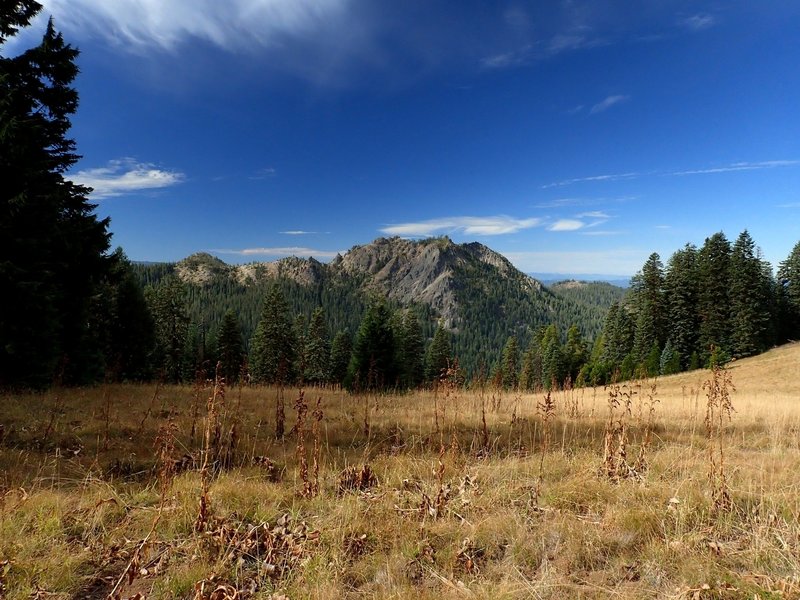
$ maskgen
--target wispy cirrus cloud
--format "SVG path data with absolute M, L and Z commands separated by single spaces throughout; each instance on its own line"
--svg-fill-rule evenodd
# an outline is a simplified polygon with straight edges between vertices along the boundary
M 154 46 L 169 50 L 190 39 L 203 40 L 224 49 L 244 48 L 252 44 L 267 46 L 278 45 L 285 36 L 306 35 L 326 26 L 331 19 L 341 14 L 350 4 L 350 0 L 229 0 L 225 2 L 214 0 L 113 0 L 44 0 L 45 10 L 56 17 L 58 21 L 73 29 L 83 29 L 105 38 L 113 44 L 140 47 Z
M 747 171 L 785 167 L 791 167 L 800 165 L 800 160 L 769 160 L 771 161 L 749 162 L 739 162 L 719 167 L 705 168 L 671 172 L 671 175 L 679 176 L 701 174 L 712 174 L 741 171 Z
M 259 169 L 252 174 L 248 179 L 255 180 L 261 180 L 274 177 L 277 175 L 277 170 L 273 167 L 270 166 Z
M 132 158 L 124 158 L 111 161 L 104 167 L 80 170 L 68 177 L 75 183 L 93 188 L 91 197 L 96 200 L 129 194 L 162 189 L 182 183 L 185 179 L 185 175 L 179 172 L 161 169 L 152 164 L 139 162 Z
M 240 249 L 215 249 L 211 251 L 220 254 L 236 255 L 248 257 L 255 256 L 274 257 L 274 258 L 295 256 L 300 257 L 333 258 L 343 251 L 335 251 L 315 249 L 304 247 L 293 246 L 289 247 L 260 247 Z
M 588 212 L 581 213 L 576 216 L 579 218 L 583 218 L 602 219 L 606 220 L 612 217 L 603 211 L 590 211 Z
M 286 230 L 278 232 L 281 234 L 297 236 L 302 235 L 308 235 L 316 234 L 320 233 L 315 231 L 295 230 Z
M 788 203 L 780 204 L 775 207 L 779 208 L 790 209 L 796 208 L 800 208 L 800 202 L 791 202 L 793 203 Z
M 575 231 L 583 228 L 587 225 L 585 222 L 575 219 L 558 219 L 546 228 L 550 231 L 556 232 L 571 231 Z
M 531 218 L 519 219 L 504 215 L 484 217 L 466 216 L 448 217 L 412 222 L 401 223 L 388 225 L 380 229 L 384 234 L 411 237 L 424 237 L 447 233 L 459 232 L 469 235 L 491 236 L 515 233 L 521 230 L 533 228 L 542 224 L 542 218 Z
M 610 95 L 601 101 L 593 105 L 588 113 L 592 115 L 604 112 L 615 106 L 630 100 L 630 95 Z
M 699 13 L 685 18 L 680 21 L 681 26 L 691 31 L 700 31 L 712 27 L 716 22 L 716 18 L 712 15 L 705 13 Z
M 636 172 L 626 172 L 628 173 L 606 174 L 568 179 L 554 182 L 541 186 L 542 189 L 567 186 L 577 183 L 586 182 L 614 181 L 628 179 L 632 179 L 640 176 L 640 173 Z

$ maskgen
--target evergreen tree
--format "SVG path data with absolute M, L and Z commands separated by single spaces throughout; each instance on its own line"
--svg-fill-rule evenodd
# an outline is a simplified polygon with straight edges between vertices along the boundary
M 229 384 L 238 381 L 245 355 L 240 324 L 233 310 L 228 310 L 225 314 L 217 335 L 216 346 L 216 358 L 219 362 L 222 374 Z
M 0 256 L 0 279 L 4 308 L 0 313 L 0 386 L 46 386 L 63 373 L 65 382 L 84 383 L 98 371 L 96 364 L 104 345 L 105 334 L 94 327 L 93 303 L 112 265 L 106 254 L 109 246 L 108 219 L 99 220 L 87 198 L 90 190 L 64 178 L 64 173 L 78 161 L 74 141 L 66 137 L 78 102 L 77 92 L 71 85 L 78 71 L 75 61 L 79 52 L 66 43 L 49 21 L 41 43 L 15 56 L 0 55 Z M 0 7 L 0 49 L 42 9 L 40 4 L 31 0 L 19 0 Z
M 605 353 L 603 359 L 608 365 L 612 372 L 620 368 L 623 361 L 633 351 L 634 329 L 628 308 L 624 303 L 616 303 L 611 306 L 607 315 L 603 333 L 605 341 Z
M 108 334 L 105 361 L 109 378 L 114 381 L 131 380 L 143 380 L 150 376 L 149 362 L 155 345 L 154 322 L 145 298 L 144 292 L 127 258 L 120 248 L 113 255 L 113 268 L 111 277 L 103 295 L 108 304 L 108 317 L 104 328 Z
M 567 341 L 564 350 L 564 356 L 567 373 L 574 383 L 577 379 L 578 374 L 587 361 L 587 349 L 579 328 L 573 324 L 569 329 L 567 333 Z
M 327 326 L 325 322 L 323 309 L 319 306 L 312 314 L 305 346 L 306 363 L 305 380 L 312 384 L 319 385 L 327 383 L 330 377 L 329 366 L 331 359 L 331 348 Z
M 430 382 L 438 380 L 447 369 L 452 358 L 450 336 L 448 332 L 441 322 L 436 330 L 432 341 L 426 353 L 425 368 L 425 379 Z
M 268 292 L 263 304 L 261 316 L 251 343 L 251 370 L 254 380 L 259 383 L 284 384 L 294 381 L 294 369 L 296 354 L 296 339 L 289 313 L 289 307 L 278 285 L 273 285 Z
M 516 389 L 519 384 L 519 350 L 516 336 L 510 336 L 503 350 L 501 367 L 502 371 L 502 381 L 504 389 Z
M 424 343 L 422 329 L 416 314 L 411 310 L 405 310 L 400 313 L 397 336 L 397 361 L 400 374 L 400 386 L 409 389 L 417 388 L 422 382 L 424 377 Z
M 720 232 L 706 239 L 698 255 L 698 272 L 699 280 L 698 309 L 700 321 L 699 339 L 701 360 L 706 363 L 714 347 L 727 350 L 729 343 L 730 309 L 729 311 L 730 268 L 731 246 L 724 234 Z
M 668 339 L 661 354 L 659 361 L 659 370 L 662 375 L 671 375 L 679 372 L 681 368 L 681 358 L 677 350 L 673 345 L 671 339 Z
M 332 383 L 342 385 L 345 381 L 352 354 L 352 340 L 350 334 L 345 331 L 340 331 L 335 335 L 331 345 L 329 365 L 330 373 L 330 380 Z
M 681 369 L 688 368 L 692 353 L 697 350 L 699 337 L 699 317 L 697 308 L 699 292 L 699 275 L 697 271 L 698 250 L 693 245 L 687 244 L 684 248 L 674 253 L 669 261 L 665 278 L 665 293 L 667 301 L 667 320 L 669 324 L 670 337 L 673 346 L 681 358 Z
M 186 310 L 186 288 L 176 276 L 169 276 L 161 281 L 157 286 L 147 288 L 145 294 L 150 312 L 153 316 L 155 331 L 155 342 L 154 363 L 156 370 L 160 372 L 165 380 L 171 382 L 178 382 L 182 379 L 184 370 L 184 358 L 186 354 L 189 320 Z
M 566 377 L 566 363 L 563 351 L 561 345 L 558 331 L 556 325 L 550 325 L 545 330 L 541 343 L 542 367 L 542 384 L 545 389 L 551 389 L 556 388 L 562 384 Z
M 780 263 L 778 273 L 783 311 L 783 323 L 785 331 L 784 338 L 795 340 L 800 338 L 800 241 L 793 248 L 786 260 Z
M 658 254 L 653 252 L 648 259 L 640 272 L 632 280 L 633 307 L 636 314 L 636 322 L 633 347 L 634 358 L 639 363 L 645 362 L 654 344 L 659 348 L 665 339 L 664 330 L 664 280 L 663 267 Z
M 195 380 L 199 373 L 201 377 L 214 377 L 216 370 L 216 356 L 214 351 L 216 344 L 212 341 L 210 345 L 205 324 L 190 321 L 186 330 L 185 341 L 181 359 L 180 380 L 186 382 Z
M 771 307 L 771 277 L 766 276 L 761 259 L 756 255 L 755 244 L 746 229 L 738 237 L 733 247 L 730 262 L 730 350 L 735 357 L 749 356 L 764 351 L 768 346 L 768 334 L 770 329 Z
M 541 339 L 543 331 L 541 328 L 532 339 L 528 347 L 523 356 L 519 384 L 521 389 L 527 391 L 538 391 L 542 386 L 542 368 Z
M 348 371 L 347 383 L 349 387 L 359 389 L 383 389 L 396 385 L 397 381 L 397 370 L 394 363 L 395 351 L 395 342 L 391 324 L 391 313 L 384 299 L 374 298 L 369 306 L 363 318 L 354 344 L 352 356 Z

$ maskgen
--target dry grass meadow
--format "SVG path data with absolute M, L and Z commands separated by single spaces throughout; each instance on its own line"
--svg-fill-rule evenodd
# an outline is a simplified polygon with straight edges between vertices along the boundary
M 449 388 L 411 395 L 352 396 L 340 391 L 306 389 L 302 403 L 297 389 L 285 389 L 285 436 L 275 439 L 277 389 L 114 385 L 2 398 L 0 421 L 0 599 L 167 599 L 221 600 L 269 598 L 800 598 L 800 343 L 731 364 L 730 420 L 724 387 L 703 388 L 713 373 L 700 371 L 625 386 L 530 395 Z

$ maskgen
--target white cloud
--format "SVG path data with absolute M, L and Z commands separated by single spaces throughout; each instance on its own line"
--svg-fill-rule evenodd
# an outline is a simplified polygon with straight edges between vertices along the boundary
M 342 251 L 333 251 L 314 249 L 303 247 L 256 247 L 258 248 L 232 249 L 216 249 L 211 251 L 220 254 L 230 254 L 244 256 L 286 257 L 295 256 L 302 257 L 333 258 Z
M 45 11 L 54 15 L 58 22 L 72 29 L 87 30 L 119 45 L 150 46 L 172 49 L 185 40 L 193 38 L 203 40 L 227 49 L 246 47 L 251 44 L 278 45 L 284 35 L 304 35 L 326 26 L 331 18 L 340 14 L 348 4 L 350 0 L 229 0 L 223 2 L 213 0 L 44 0 Z
M 625 102 L 631 98 L 627 95 L 613 95 L 607 97 L 600 102 L 592 106 L 590 110 L 590 114 L 597 114 L 605 111 L 618 104 Z
M 610 236 L 623 235 L 624 233 L 623 231 L 613 230 L 592 230 L 580 232 L 581 235 L 592 236 Z M 589 225 L 590 227 L 594 225 Z
M 552 251 L 530 252 L 507 252 L 503 253 L 516 267 L 524 272 L 575 273 L 602 273 L 610 275 L 628 276 L 639 271 L 650 252 L 630 249 L 619 249 L 603 251 Z
M 323 233 L 331 233 L 329 232 L 308 231 L 304 230 L 286 230 L 278 232 L 281 234 L 288 235 L 309 235 Z
M 394 224 L 384 227 L 380 231 L 387 234 L 409 237 L 424 237 L 459 231 L 467 235 L 497 235 L 508 234 L 538 226 L 542 223 L 541 219 L 536 218 L 518 219 L 503 215 L 480 217 L 465 216 L 440 218 L 423 221 Z
M 790 208 L 788 209 L 795 208 L 800 208 L 800 202 L 794 202 L 792 203 L 788 203 L 777 205 L 777 208 Z
M 273 167 L 266 167 L 256 171 L 254 174 L 249 177 L 249 179 L 254 180 L 260 180 L 275 177 L 278 171 Z
M 569 179 L 551 183 L 541 186 L 544 189 L 567 186 L 575 183 L 603 181 L 614 181 L 639 177 L 640 174 L 636 172 L 628 172 L 628 173 L 600 175 Z
M 782 167 L 790 167 L 800 165 L 800 160 L 770 160 L 772 161 L 748 162 L 740 162 L 720 167 L 699 169 L 673 172 L 671 175 L 683 176 L 684 175 L 727 173 L 725 172 L 745 171 L 767 169 Z
M 587 225 L 583 221 L 572 219 L 559 219 L 546 228 L 550 231 L 558 232 L 565 231 L 575 231 L 581 229 Z
M 580 218 L 609 219 L 611 216 L 602 211 L 589 211 L 591 212 L 586 212 L 578 214 L 577 217 Z
M 681 21 L 681 25 L 690 30 L 695 31 L 700 31 L 712 27 L 716 22 L 715 16 L 703 13 L 699 13 L 686 18 Z
M 140 192 L 165 188 L 179 184 L 185 180 L 185 175 L 179 172 L 162 170 L 149 163 L 140 163 L 131 158 L 124 158 L 110 161 L 106 167 L 81 170 L 69 176 L 73 182 L 93 188 L 91 195 L 92 199 L 100 199 Z

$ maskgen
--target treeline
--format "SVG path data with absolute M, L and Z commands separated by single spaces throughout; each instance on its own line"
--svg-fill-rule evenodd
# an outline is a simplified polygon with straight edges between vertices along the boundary
M 603 329 L 589 350 L 577 327 L 570 327 L 563 342 L 555 325 L 539 328 L 524 352 L 519 348 L 516 335 L 508 339 L 501 358 L 494 367 L 491 377 L 496 386 L 533 390 L 565 385 L 601 385 L 634 377 L 666 375 L 722 363 L 760 353 L 775 345 L 800 338 L 800 242 L 795 246 L 787 259 L 780 264 L 776 279 L 770 264 L 764 260 L 748 232 L 744 230 L 733 244 L 721 232 L 708 237 L 701 249 L 689 244 L 672 255 L 665 269 L 658 254 L 652 254 L 632 281 L 628 293 L 608 309 Z
M 352 389 L 412 389 L 434 380 L 453 363 L 450 335 L 443 327 L 438 327 L 430 342 L 426 339 L 423 326 L 414 309 L 391 307 L 384 298 L 374 297 L 370 300 L 354 336 L 346 328 L 331 333 L 323 306 L 316 307 L 309 318 L 293 310 L 278 283 L 272 285 L 264 296 L 257 325 L 249 339 L 244 335 L 241 321 L 233 309 L 226 312 L 218 329 L 212 337 L 204 337 L 189 315 L 188 287 L 173 275 L 168 275 L 144 290 L 143 295 L 152 316 L 153 336 L 149 375 L 171 382 L 193 381 L 197 377 L 212 377 L 218 366 L 227 381 L 283 385 L 309 384 L 318 385 L 342 385 Z
M 589 383 L 602 385 L 614 378 L 627 379 L 642 374 L 667 375 L 753 355 L 800 336 L 800 242 L 780 265 L 776 278 L 770 264 L 764 260 L 749 233 L 745 229 L 732 244 L 721 231 L 706 239 L 701 249 L 689 244 L 672 254 L 665 268 L 658 254 L 652 254 L 634 278 L 628 295 L 608 310 L 602 335 L 596 340 L 590 359 L 582 370 L 582 379 Z

